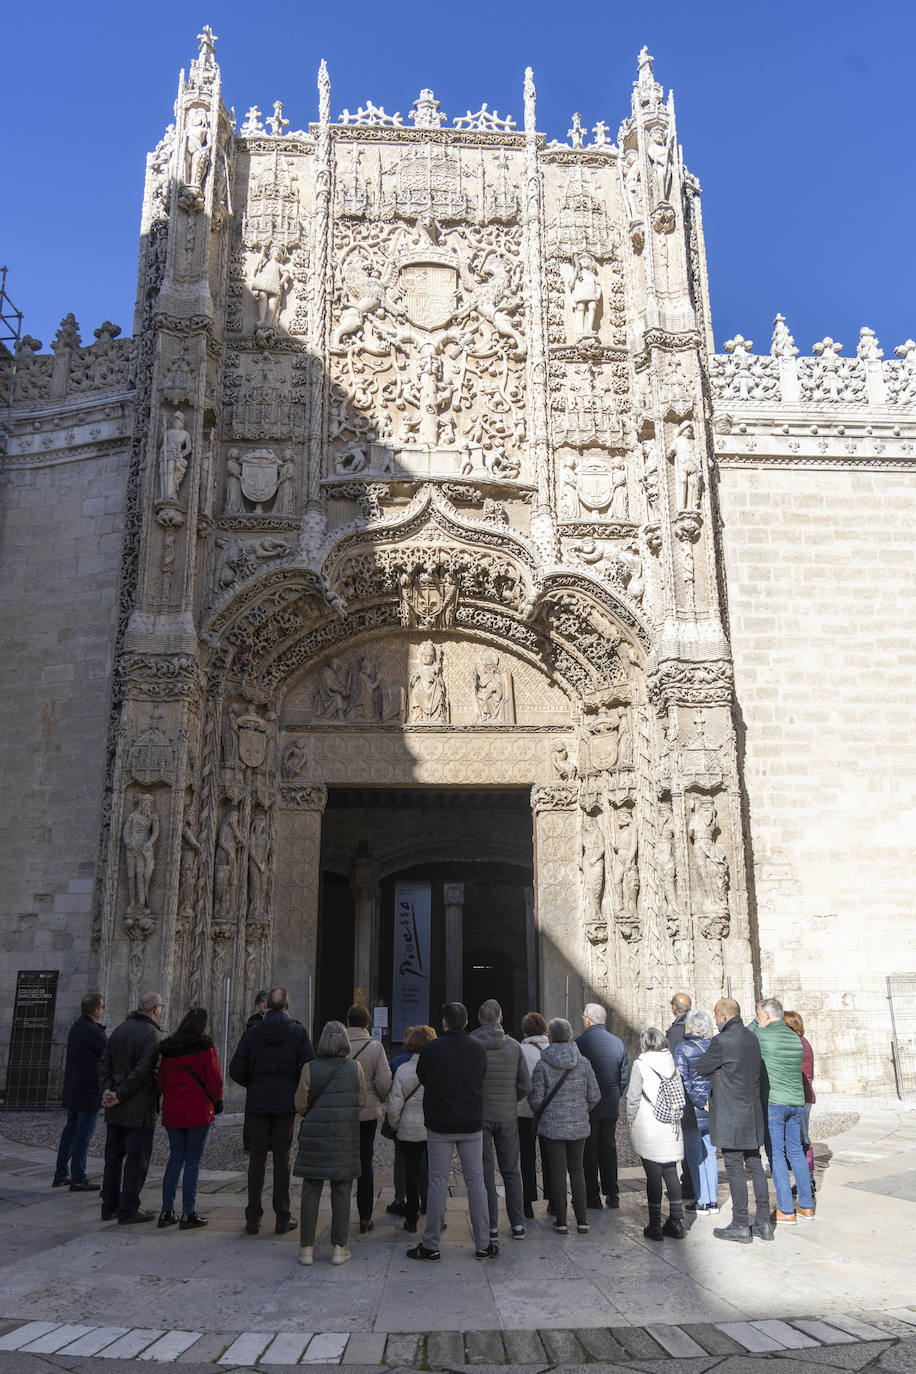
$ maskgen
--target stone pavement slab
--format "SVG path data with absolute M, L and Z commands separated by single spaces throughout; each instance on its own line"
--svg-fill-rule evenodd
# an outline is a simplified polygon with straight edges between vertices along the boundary
M 451 1331 L 431 1332 L 427 1338 L 426 1360 L 431 1369 L 462 1364 L 465 1358 L 464 1337 L 462 1331 Z M 346 1355 L 349 1359 L 349 1348 Z

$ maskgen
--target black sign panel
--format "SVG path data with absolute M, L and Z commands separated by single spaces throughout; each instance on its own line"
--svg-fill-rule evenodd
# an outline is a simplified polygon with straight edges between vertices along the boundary
M 18 972 L 13 1016 L 7 1076 L 6 1106 L 43 1107 L 46 1101 L 59 970 L 44 971 L 28 970 Z

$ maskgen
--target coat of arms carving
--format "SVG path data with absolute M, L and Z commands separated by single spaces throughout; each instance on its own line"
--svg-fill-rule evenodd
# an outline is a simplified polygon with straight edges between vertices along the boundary
M 261 717 L 254 714 L 246 714 L 238 717 L 236 724 L 238 736 L 238 750 L 241 761 L 250 768 L 257 768 L 262 766 L 266 758 L 268 739 L 268 725 Z
M 255 505 L 256 512 L 260 512 L 265 504 L 275 496 L 279 485 L 280 465 L 279 461 L 271 451 L 266 449 L 259 449 L 241 456 L 241 486 L 244 496 Z
M 458 277 L 457 267 L 447 262 L 437 261 L 414 261 L 401 264 L 399 282 L 407 317 L 417 328 L 434 329 L 443 327 L 452 320 L 456 309 Z

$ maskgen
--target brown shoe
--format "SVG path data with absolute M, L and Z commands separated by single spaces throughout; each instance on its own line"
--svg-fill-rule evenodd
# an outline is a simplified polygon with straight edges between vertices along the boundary
M 783 1212 L 777 1207 L 771 1215 L 771 1221 L 775 1224 L 781 1224 L 792 1225 L 796 1224 L 796 1216 L 794 1211 L 789 1213 Z
M 795 1210 L 797 1216 L 808 1221 L 813 1221 L 815 1218 L 815 1212 L 813 1208 L 808 1208 L 796 1207 Z

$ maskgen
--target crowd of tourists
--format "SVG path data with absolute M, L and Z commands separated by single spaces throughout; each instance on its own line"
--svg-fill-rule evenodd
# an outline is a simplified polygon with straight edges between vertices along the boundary
M 685 1240 L 685 1211 L 702 1219 L 719 1213 L 718 1149 L 721 1153 L 732 1204 L 732 1221 L 712 1233 L 725 1242 L 773 1241 L 774 1226 L 814 1220 L 814 1163 L 810 1140 L 814 1056 L 801 1017 L 770 997 L 745 1026 L 736 1000 L 722 997 L 711 1012 L 693 1006 L 689 994 L 675 993 L 669 1029 L 645 1028 L 632 1067 L 622 1040 L 608 1029 L 606 1008 L 588 1003 L 577 1038 L 568 1020 L 531 1011 L 523 1018 L 521 1042 L 504 1032 L 500 1003 L 490 998 L 478 1010 L 478 1028 L 468 1033 L 468 1010 L 458 1001 L 442 1006 L 440 1028 L 420 1024 L 406 1029 L 402 1054 L 390 1061 L 365 1005 L 351 1005 L 344 1022 L 328 1021 L 314 1048 L 306 1028 L 290 1015 L 286 989 L 262 990 L 228 1067 L 229 1076 L 246 1091 L 243 1143 L 249 1157 L 245 1234 L 261 1231 L 267 1158 L 271 1156 L 274 1229 L 280 1235 L 299 1228 L 299 1261 L 312 1266 L 322 1190 L 329 1183 L 331 1264 L 349 1261 L 350 1214 L 354 1180 L 360 1233 L 374 1230 L 374 1153 L 378 1128 L 394 1143 L 394 1200 L 387 1208 L 414 1237 L 424 1216 L 422 1237 L 406 1251 L 411 1260 L 438 1262 L 454 1152 L 465 1182 L 476 1257 L 484 1261 L 500 1254 L 500 1177 L 511 1240 L 523 1240 L 540 1199 L 558 1235 L 588 1234 L 590 1210 L 620 1207 L 616 1126 L 623 1102 L 633 1149 L 644 1169 L 648 1218 L 643 1234 L 649 1241 Z M 162 997 L 150 992 L 108 1038 L 103 1024 L 104 1002 L 99 994 L 88 994 L 68 1037 L 63 1098 L 66 1114 L 52 1186 L 101 1195 L 102 1220 L 195 1231 L 208 1223 L 196 1208 L 199 1171 L 210 1127 L 223 1108 L 223 1076 L 203 1007 L 192 1007 L 169 1037 L 161 1037 Z M 169 1149 L 159 1213 L 140 1206 L 161 1103 Z M 87 1153 L 101 1108 L 107 1133 L 101 1186 L 86 1177 Z M 302 1184 L 299 1221 L 292 1214 L 291 1165 Z M 776 1194 L 773 1211 L 760 1150 L 765 1149 Z M 755 1219 L 749 1217 L 748 1176 L 754 1193 Z

